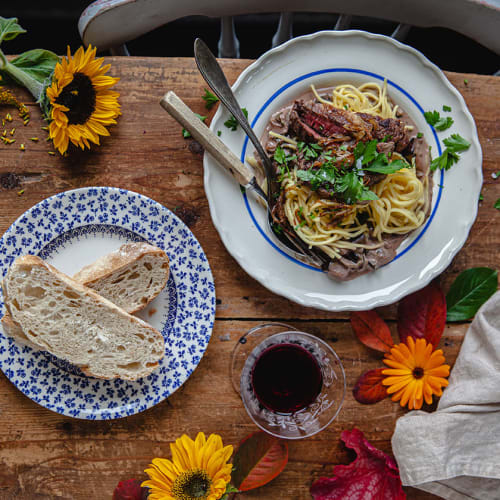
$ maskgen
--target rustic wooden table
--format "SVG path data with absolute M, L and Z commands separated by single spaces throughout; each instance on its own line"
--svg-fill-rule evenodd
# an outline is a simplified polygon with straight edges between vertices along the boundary
M 40 407 L 25 396 L 0 373 L 0 499 L 41 499 L 45 498 L 100 499 L 110 498 L 115 485 L 122 479 L 144 477 L 143 470 L 154 456 L 169 456 L 168 443 L 183 433 L 193 436 L 199 431 L 220 433 L 225 443 L 236 444 L 255 428 L 229 380 L 230 355 L 236 341 L 243 332 L 264 321 L 283 321 L 323 338 L 332 345 L 344 363 L 348 389 L 343 408 L 337 419 L 324 431 L 308 439 L 289 443 L 289 463 L 283 473 L 269 485 L 241 496 L 248 499 L 309 499 L 309 486 L 314 479 L 330 473 L 333 465 L 349 462 L 349 453 L 338 443 L 341 431 L 356 426 L 376 446 L 387 452 L 391 451 L 390 441 L 396 419 L 406 412 L 388 399 L 372 406 L 361 405 L 353 399 L 351 391 L 358 376 L 366 370 L 380 366 L 379 358 L 354 339 L 346 313 L 329 313 L 299 306 L 270 292 L 247 275 L 228 254 L 211 222 L 202 179 L 202 150 L 195 141 L 182 139 L 180 126 L 171 119 L 159 105 L 159 99 L 171 88 L 196 112 L 204 114 L 203 82 L 192 59 L 130 58 L 110 58 L 112 75 L 122 77 L 117 87 L 120 92 L 123 115 L 101 147 L 85 153 L 76 151 L 67 158 L 48 155 L 51 146 L 39 128 L 43 125 L 37 105 L 30 103 L 32 119 L 26 128 L 13 112 L 16 143 L 11 145 L 0 144 L 0 235 L 20 215 L 36 203 L 58 192 L 86 186 L 115 186 L 140 192 L 174 211 L 192 230 L 202 245 L 209 259 L 216 283 L 217 313 L 212 339 L 198 368 L 189 379 L 171 398 L 140 414 L 115 421 L 84 421 L 67 418 Z M 499 170 L 500 144 L 498 105 L 500 98 L 500 78 L 449 73 L 448 77 L 464 97 L 476 121 L 483 150 L 484 200 L 479 205 L 479 214 L 466 243 L 440 280 L 445 291 L 460 271 L 473 266 L 498 267 L 500 213 L 492 207 L 500 194 L 500 180 L 494 180 L 491 174 Z M 454 362 L 468 324 L 447 325 L 441 344 L 448 361 Z M 231 83 L 251 61 L 223 60 L 223 67 Z M 405 488 L 409 499 L 437 498 L 411 488 Z M 381 312 L 394 328 L 395 307 L 386 307 Z M 28 95 L 17 89 L 18 96 L 30 102 Z M 28 139 L 33 136 L 41 137 L 37 144 Z M 26 152 L 19 151 L 20 142 L 26 145 Z

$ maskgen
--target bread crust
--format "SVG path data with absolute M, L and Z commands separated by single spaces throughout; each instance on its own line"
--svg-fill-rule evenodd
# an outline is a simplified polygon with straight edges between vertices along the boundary
M 93 263 L 84 267 L 72 277 L 77 281 L 91 288 L 101 280 L 110 276 L 114 273 L 123 271 L 146 256 L 157 256 L 165 262 L 161 267 L 165 273 L 161 285 L 155 292 L 148 296 L 136 307 L 121 307 L 127 312 L 132 314 L 141 310 L 159 295 L 166 285 L 169 277 L 169 261 L 168 257 L 164 251 L 157 247 L 144 242 L 133 242 L 122 245 L 119 249 L 104 256 L 98 259 Z M 1 320 L 5 334 L 36 350 L 40 349 L 29 340 L 23 331 L 20 325 L 13 320 L 8 309 Z
M 106 308 L 109 313 L 118 315 L 143 329 L 146 329 L 153 338 L 153 343 L 165 343 L 162 335 L 150 325 L 141 319 L 131 315 L 94 291 L 61 272 L 38 257 L 30 255 L 26 255 L 17 259 L 12 265 L 7 274 L 3 282 L 4 302 L 13 322 L 22 326 L 21 321 L 16 321 L 17 317 L 21 315 L 12 305 L 15 298 L 11 296 L 10 284 L 10 280 L 15 273 L 22 275 L 24 269 L 30 271 L 36 267 L 41 267 L 46 269 L 51 275 L 69 288 L 73 293 L 89 298 L 96 303 Z M 137 377 L 124 375 L 122 374 L 119 378 L 130 380 L 134 380 L 147 375 L 153 371 L 158 365 L 158 361 L 164 356 L 164 348 L 159 356 L 153 353 L 152 347 L 151 353 L 152 357 L 148 364 L 148 373 L 141 372 Z M 29 342 L 37 346 L 42 350 L 47 350 L 46 346 L 39 343 L 37 338 L 23 329 L 24 334 Z M 82 371 L 90 376 L 100 378 L 118 378 L 117 374 L 112 374 L 104 377 L 91 371 L 87 366 L 83 366 Z M 51 353 L 57 356 L 61 355 L 55 351 Z M 7 319 L 7 323 L 11 320 Z

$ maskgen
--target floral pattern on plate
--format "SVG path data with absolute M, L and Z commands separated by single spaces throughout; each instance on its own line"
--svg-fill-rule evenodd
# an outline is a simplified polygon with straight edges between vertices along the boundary
M 165 355 L 158 368 L 149 376 L 133 382 L 121 380 L 102 380 L 82 376 L 78 368 L 45 352 L 36 352 L 4 335 L 0 327 L 0 368 L 15 386 L 34 401 L 51 410 L 70 417 L 95 420 L 120 418 L 144 411 L 168 397 L 185 382 L 201 360 L 211 335 L 215 314 L 215 286 L 208 261 L 198 241 L 180 219 L 160 204 L 144 196 L 123 189 L 99 187 L 79 189 L 58 194 L 35 205 L 12 224 L 0 241 L 0 269 L 2 278 L 14 260 L 21 255 L 29 254 L 38 255 L 68 274 L 76 272 L 83 265 L 129 241 L 146 241 L 163 249 L 170 258 L 170 277 L 166 287 L 140 316 L 161 331 L 165 339 Z M 0 290 L 0 316 L 4 314 L 3 297 Z

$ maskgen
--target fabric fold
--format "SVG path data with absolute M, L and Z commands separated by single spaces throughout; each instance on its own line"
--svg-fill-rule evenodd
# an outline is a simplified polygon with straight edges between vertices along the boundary
M 467 332 L 458 357 L 449 378 L 449 385 L 444 392 L 436 411 L 432 413 L 413 411 L 398 420 L 392 440 L 392 448 L 399 467 L 403 485 L 412 486 L 448 499 L 457 500 L 473 499 L 482 500 L 500 500 L 500 292 L 496 292 L 480 309 Z

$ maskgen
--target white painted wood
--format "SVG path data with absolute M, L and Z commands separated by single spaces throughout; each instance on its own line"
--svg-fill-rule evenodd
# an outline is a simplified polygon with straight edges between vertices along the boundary
M 240 58 L 240 43 L 236 36 L 234 24 L 234 18 L 230 16 L 223 16 L 221 19 L 221 31 L 218 46 L 218 57 L 223 58 Z
M 105 49 L 122 44 L 169 22 L 190 15 L 203 15 L 211 17 L 234 16 L 244 14 L 278 12 L 340 12 L 348 15 L 365 16 L 389 20 L 421 27 L 443 27 L 451 29 L 472 38 L 500 55 L 500 9 L 498 0 L 351 0 L 347 3 L 343 0 L 310 0 L 306 3 L 302 0 L 220 0 L 209 2 L 197 0 L 98 0 L 85 9 L 79 20 L 79 30 L 85 44 L 91 43 L 101 49 Z
M 285 12 L 280 15 L 280 18 L 277 30 L 272 39 L 272 46 L 273 48 L 287 41 L 293 37 L 293 12 Z

